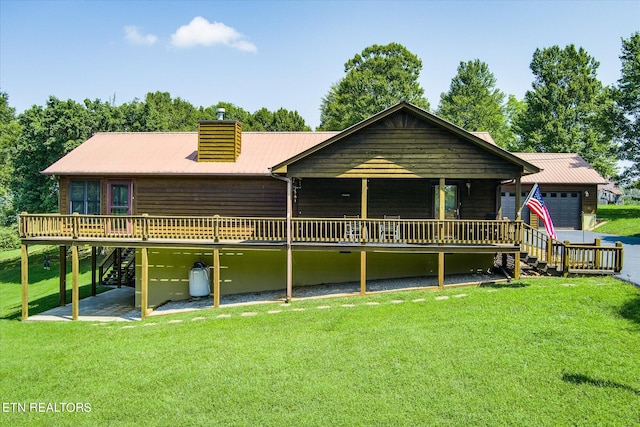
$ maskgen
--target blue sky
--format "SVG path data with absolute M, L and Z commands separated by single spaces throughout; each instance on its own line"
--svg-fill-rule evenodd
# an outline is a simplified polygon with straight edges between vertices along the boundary
M 313 128 L 318 125 L 321 100 L 332 84 L 344 76 L 344 63 L 369 45 L 399 42 L 424 61 L 420 81 L 433 110 L 437 107 L 441 93 L 447 90 L 460 62 L 478 58 L 488 64 L 503 92 L 522 98 L 534 79 L 529 68 L 534 49 L 572 44 L 583 48 L 600 63 L 598 75 L 603 84 L 612 84 L 619 78 L 621 41 L 640 29 L 640 1 L 332 1 L 251 1 L 26 1 L 0 0 L 0 90 L 9 93 L 9 103 L 20 113 L 34 104 L 44 105 L 50 94 L 62 99 L 114 99 L 117 104 L 143 98 L 147 92 L 164 91 L 198 106 L 209 106 L 221 101 L 230 102 L 252 112 L 261 108 L 297 110 Z

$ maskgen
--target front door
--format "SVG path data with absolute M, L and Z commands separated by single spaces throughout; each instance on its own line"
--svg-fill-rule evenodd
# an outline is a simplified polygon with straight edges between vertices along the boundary
M 458 189 L 457 185 L 445 185 L 445 219 L 458 219 Z M 434 185 L 434 217 L 437 218 L 439 217 L 440 196 L 439 185 Z
M 132 214 L 132 183 L 129 181 L 114 181 L 108 183 L 108 205 L 107 214 L 115 216 L 127 216 Z M 110 232 L 115 233 L 120 233 L 129 232 L 131 227 L 130 219 L 124 218 L 114 218 L 110 220 Z

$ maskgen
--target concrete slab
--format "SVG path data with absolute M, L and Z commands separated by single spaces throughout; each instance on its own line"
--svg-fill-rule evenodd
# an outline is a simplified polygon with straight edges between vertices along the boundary
M 79 303 L 79 321 L 105 322 L 114 321 L 129 321 L 140 320 L 140 310 L 134 307 L 135 295 L 135 289 L 130 287 L 124 287 L 113 289 L 91 297 L 81 299 Z M 48 311 L 28 317 L 27 321 L 71 321 L 72 304 L 68 304 L 62 307 L 57 307 Z

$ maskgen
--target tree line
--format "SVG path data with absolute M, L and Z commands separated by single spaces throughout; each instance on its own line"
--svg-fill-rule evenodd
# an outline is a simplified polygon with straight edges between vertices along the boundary
M 321 101 L 319 130 L 342 130 L 403 100 L 425 109 L 469 131 L 488 131 L 500 147 L 516 152 L 577 152 L 605 177 L 615 177 L 617 160 L 628 160 L 633 164 L 617 180 L 637 184 L 640 174 L 640 33 L 634 33 L 627 39 L 622 39 L 620 80 L 613 86 L 604 86 L 597 78 L 598 62 L 583 49 L 572 45 L 539 49 L 534 52 L 530 67 L 534 75 L 532 87 L 521 100 L 498 89 L 496 79 L 486 63 L 478 59 L 461 61 L 448 91 L 441 94 L 437 108 L 432 109 L 418 81 L 423 61 L 399 43 L 369 46 L 344 64 L 344 77 L 332 85 Z M 14 224 L 17 211 L 55 212 L 57 208 L 57 187 L 54 179 L 39 173 L 96 132 L 130 132 L 195 131 L 199 120 L 215 118 L 218 106 L 226 109 L 225 119 L 239 120 L 246 131 L 311 131 L 297 111 L 261 109 L 252 113 L 230 103 L 220 102 L 209 107 L 195 107 L 189 102 L 164 92 L 148 93 L 143 101 L 137 100 L 117 106 L 113 102 L 87 99 L 82 103 L 50 97 L 44 106 L 34 106 L 18 115 L 10 105 L 8 94 L 0 92 L 0 158 L 5 159 L 0 166 L 0 224 Z

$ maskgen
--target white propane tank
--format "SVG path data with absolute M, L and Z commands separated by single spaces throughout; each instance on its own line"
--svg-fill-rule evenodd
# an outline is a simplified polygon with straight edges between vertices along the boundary
M 210 292 L 210 287 L 209 270 L 204 263 L 196 262 L 193 268 L 191 268 L 189 275 L 189 290 L 190 296 L 195 297 L 200 297 L 209 296 Z

